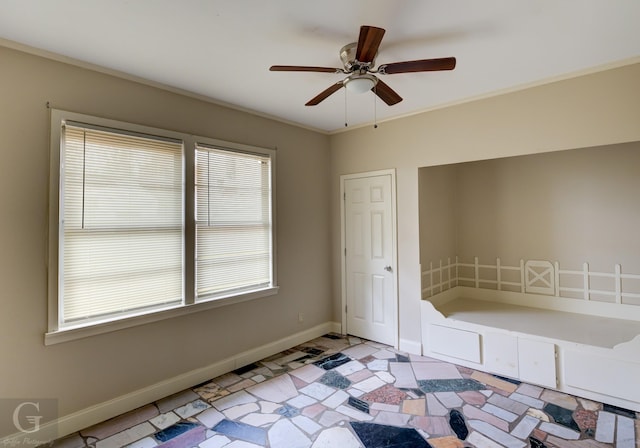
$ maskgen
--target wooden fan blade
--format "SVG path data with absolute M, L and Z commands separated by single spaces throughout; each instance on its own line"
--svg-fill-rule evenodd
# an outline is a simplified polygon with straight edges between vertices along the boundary
M 381 28 L 370 26 L 361 26 L 356 53 L 356 58 L 359 62 L 368 63 L 373 62 L 385 32 L 385 30 Z
M 403 100 L 394 90 L 385 83 L 378 79 L 377 83 L 371 90 L 381 99 L 388 105 L 391 106 L 400 102 Z
M 416 72 L 450 70 L 454 69 L 456 65 L 456 58 L 452 57 L 446 58 L 428 59 L 393 63 L 387 64 L 382 64 L 378 69 L 380 74 L 390 74 Z
M 308 106 L 314 106 L 318 104 L 324 100 L 344 86 L 343 81 L 339 81 L 323 91 L 315 97 L 308 101 L 305 105 Z
M 341 73 L 340 69 L 326 67 L 304 66 L 277 65 L 272 65 L 269 70 L 272 71 L 297 72 L 314 72 L 337 73 Z

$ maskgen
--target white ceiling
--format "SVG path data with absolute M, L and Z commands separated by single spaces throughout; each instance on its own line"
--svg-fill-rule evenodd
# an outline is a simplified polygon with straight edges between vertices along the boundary
M 0 0 L 0 38 L 118 71 L 272 117 L 328 132 L 345 129 L 345 88 L 315 107 L 305 107 L 306 101 L 345 76 L 322 73 L 278 73 L 267 70 L 272 64 L 341 67 L 338 51 L 344 45 L 357 40 L 360 25 L 372 25 L 387 29 L 375 63 L 455 56 L 458 64 L 454 71 L 387 75 L 381 78 L 405 99 L 390 108 L 370 93 L 347 96 L 346 116 L 349 127 L 385 120 L 599 68 L 629 62 L 640 57 L 640 0 L 195 0 Z

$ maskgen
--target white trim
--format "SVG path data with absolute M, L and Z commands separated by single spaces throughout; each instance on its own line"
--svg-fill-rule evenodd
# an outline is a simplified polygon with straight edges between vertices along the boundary
M 45 333 L 44 341 L 45 345 L 51 345 L 61 343 L 110 332 L 163 320 L 219 307 L 248 301 L 277 294 L 280 287 L 276 286 L 235 296 L 226 297 L 213 300 L 202 301 L 191 304 L 181 304 L 172 308 L 139 315 L 116 319 L 109 321 L 98 323 L 92 323 L 85 326 L 60 329 Z
M 237 354 L 204 367 L 193 370 L 129 393 L 61 417 L 54 421 L 40 426 L 39 432 L 28 435 L 31 440 L 40 440 L 44 443 L 73 433 L 186 389 L 270 356 L 316 338 L 340 328 L 340 324 L 336 322 L 326 322 L 314 327 L 246 351 Z M 25 434 L 18 433 L 0 439 L 0 446 L 19 446 L 14 442 L 24 439 Z
M 399 349 L 399 306 L 398 279 L 397 228 L 396 169 L 385 169 L 367 172 L 348 174 L 340 176 L 340 198 L 341 203 L 340 212 L 341 238 L 340 260 L 341 266 L 341 322 L 342 334 L 347 334 L 348 330 L 347 323 L 347 313 L 345 312 L 347 300 L 346 295 L 346 264 L 345 260 L 346 242 L 345 215 L 345 182 L 346 180 L 386 175 L 391 175 L 391 184 L 392 238 L 392 260 L 391 265 L 393 270 L 394 282 L 393 288 L 394 304 L 396 316 L 394 323 L 395 327 L 394 334 L 394 348 Z
M 416 355 L 422 355 L 422 343 L 419 341 L 415 341 L 399 338 L 399 350 L 405 352 Z

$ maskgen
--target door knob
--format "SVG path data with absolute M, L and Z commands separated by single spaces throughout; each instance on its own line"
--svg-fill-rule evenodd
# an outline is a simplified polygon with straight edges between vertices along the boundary
M 390 266 L 385 266 L 384 269 L 385 270 L 388 272 L 392 272 L 392 267 Z

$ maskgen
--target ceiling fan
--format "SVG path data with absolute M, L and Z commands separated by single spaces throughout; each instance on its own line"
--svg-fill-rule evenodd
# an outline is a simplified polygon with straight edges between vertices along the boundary
M 361 93 L 371 90 L 389 106 L 399 103 L 403 99 L 394 90 L 376 76 L 375 74 L 381 75 L 416 72 L 451 70 L 455 68 L 456 61 L 454 57 L 427 59 L 381 64 L 374 70 L 374 62 L 385 31 L 381 28 L 363 25 L 360 29 L 358 41 L 344 46 L 340 51 L 340 55 L 344 68 L 338 68 L 307 66 L 275 65 L 270 67 L 270 71 L 277 71 L 341 73 L 350 75 L 332 85 L 307 102 L 305 106 L 315 106 L 343 87 L 353 91 Z

